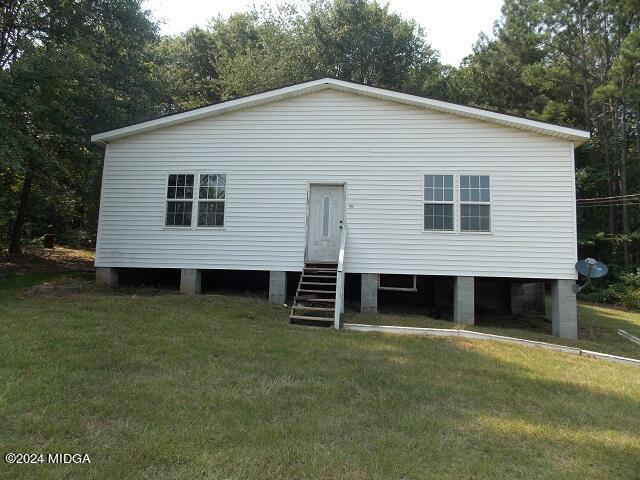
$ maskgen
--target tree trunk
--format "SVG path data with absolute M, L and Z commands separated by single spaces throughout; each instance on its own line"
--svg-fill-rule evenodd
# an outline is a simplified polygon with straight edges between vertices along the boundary
M 629 210 L 627 195 L 627 172 L 626 153 L 627 147 L 626 124 L 625 118 L 626 116 L 626 108 L 624 104 L 621 105 L 621 129 L 620 170 L 620 192 L 622 199 L 622 213 L 623 233 L 625 237 L 623 242 L 624 262 L 625 269 L 629 268 L 631 263 L 630 254 L 630 249 L 628 236 L 630 233 Z
M 603 132 L 604 140 L 603 138 L 605 164 L 607 175 L 607 195 L 609 198 L 613 197 L 614 193 L 611 168 L 609 145 L 609 134 L 608 123 L 606 114 L 606 110 L 603 109 Z M 615 211 L 613 205 L 608 205 L 608 231 L 611 235 L 615 233 Z
M 638 157 L 638 164 L 639 174 L 640 172 L 640 105 L 639 103 L 636 107 L 636 154 Z
M 33 173 L 31 165 L 28 165 L 26 174 L 21 191 L 19 207 L 14 223 L 10 238 L 9 253 L 12 254 L 22 254 L 22 232 L 26 219 L 28 209 L 28 205 L 33 181 Z
M 581 71 L 582 97 L 583 107 L 584 123 L 586 130 L 592 131 L 592 124 L 590 102 L 591 97 L 589 84 L 588 80 L 589 68 L 587 64 L 586 41 L 586 29 L 584 15 L 584 6 L 582 2 L 578 2 L 578 13 L 580 52 L 580 66 L 579 71 Z M 593 159 L 593 152 L 590 147 L 588 150 L 588 156 L 590 165 Z

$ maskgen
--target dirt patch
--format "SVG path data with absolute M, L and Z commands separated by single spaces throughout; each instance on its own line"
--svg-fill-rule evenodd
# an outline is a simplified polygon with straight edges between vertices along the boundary
M 0 279 L 15 273 L 22 272 L 66 272 L 70 271 L 89 272 L 93 272 L 94 252 L 87 250 L 78 250 L 61 247 L 57 247 L 54 249 L 45 249 L 41 247 L 27 246 L 22 255 L 12 255 L 5 253 L 0 254 Z
M 63 296 L 96 290 L 94 282 L 86 279 L 73 277 L 65 277 L 67 276 L 38 284 L 31 287 L 25 292 L 28 295 L 42 295 Z

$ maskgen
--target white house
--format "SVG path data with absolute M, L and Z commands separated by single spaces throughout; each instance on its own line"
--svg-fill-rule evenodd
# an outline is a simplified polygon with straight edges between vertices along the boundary
M 575 295 L 576 231 L 574 148 L 590 138 L 587 132 L 334 79 L 321 79 L 188 111 L 94 135 L 91 140 L 106 146 L 96 253 L 97 280 L 117 284 L 117 268 L 181 268 L 182 290 L 194 293 L 200 290 L 200 271 L 208 269 L 270 271 L 270 299 L 284 303 L 286 272 L 304 272 L 291 319 L 340 315 L 343 274 L 362 274 L 362 310 L 375 312 L 380 274 L 454 277 L 454 320 L 466 323 L 474 322 L 474 277 L 552 281 L 554 334 L 566 337 L 577 336 Z

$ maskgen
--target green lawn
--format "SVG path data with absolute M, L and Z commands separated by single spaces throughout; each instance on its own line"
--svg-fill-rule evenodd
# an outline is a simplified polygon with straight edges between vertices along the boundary
M 475 326 L 458 325 L 449 321 L 432 319 L 422 315 L 404 313 L 400 315 L 394 314 L 386 314 L 370 315 L 347 311 L 344 320 L 349 323 L 439 328 L 462 328 L 468 330 L 560 344 L 606 353 L 640 359 L 640 347 L 617 334 L 619 328 L 640 338 L 640 313 L 599 305 L 580 303 L 578 307 L 579 341 L 571 341 L 551 336 L 551 322 L 538 318 L 497 319 L 485 316 L 479 318 Z
M 0 461 L 0 478 L 248 478 L 335 478 L 368 479 L 413 478 L 638 478 L 640 467 L 640 368 L 491 342 L 370 334 L 288 326 L 286 310 L 252 297 L 209 295 L 191 299 L 180 295 L 93 289 L 64 296 L 32 295 L 18 288 L 28 283 L 25 276 L 19 284 L 8 279 L 0 293 L 0 451 L 89 453 L 91 465 L 8 465 Z M 606 325 L 606 317 L 597 308 L 586 307 L 595 324 Z

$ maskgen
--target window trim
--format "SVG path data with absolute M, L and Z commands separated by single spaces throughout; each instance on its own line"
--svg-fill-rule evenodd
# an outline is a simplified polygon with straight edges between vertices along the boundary
M 383 286 L 381 280 L 381 273 L 378 277 L 378 290 L 391 291 L 400 291 L 413 292 L 417 292 L 417 275 L 403 274 L 392 274 L 397 275 L 403 276 L 412 277 L 412 287 L 399 287 Z
M 439 171 L 424 171 L 420 172 L 421 176 L 420 210 L 421 214 L 420 220 L 422 225 L 421 229 L 423 234 L 438 235 L 442 234 L 449 235 L 453 234 L 458 235 L 494 235 L 493 224 L 494 215 L 493 213 L 494 201 L 493 174 L 491 173 L 472 171 L 449 172 L 437 170 Z M 424 220 L 424 207 L 425 203 L 451 203 L 449 202 L 425 202 L 424 198 L 425 180 L 425 175 L 452 175 L 454 178 L 454 193 L 453 200 L 454 230 L 426 230 Z M 489 176 L 490 202 L 477 204 L 485 204 L 490 206 L 489 226 L 490 230 L 486 231 L 479 231 L 461 230 L 461 223 L 460 216 L 461 212 L 460 177 L 465 175 L 475 176 Z M 476 202 L 464 202 L 464 204 L 476 204 Z
M 493 197 L 494 193 L 493 188 L 493 175 L 488 173 L 466 172 L 462 172 L 458 174 L 458 184 L 459 182 L 458 195 L 459 223 L 458 225 L 460 234 L 476 234 L 485 235 L 493 233 Z M 489 178 L 489 202 L 485 202 L 477 201 L 479 202 L 467 201 L 463 202 L 461 199 L 461 176 L 485 176 Z M 461 217 L 462 205 L 485 205 L 489 206 L 489 230 L 462 230 L 461 225 Z
M 164 178 L 163 202 L 162 229 L 179 230 L 184 231 L 193 229 L 194 211 L 196 205 L 195 190 L 191 199 L 192 204 L 191 215 L 191 224 L 182 226 L 178 225 L 167 225 L 167 214 L 169 201 L 180 201 L 182 200 L 168 199 L 168 186 L 170 175 L 194 175 L 194 190 L 198 174 L 189 170 L 182 170 L 180 171 L 169 171 Z M 181 201 L 189 201 L 185 199 Z
M 200 172 L 197 176 L 198 183 L 197 202 L 197 206 L 194 212 L 195 218 L 194 229 L 213 229 L 220 230 L 226 228 L 227 214 L 228 179 L 228 174 L 224 171 L 209 171 L 207 172 Z M 200 178 L 203 175 L 225 175 L 225 199 L 203 199 L 204 203 L 216 202 L 224 204 L 223 225 L 198 225 L 199 205 L 201 200 L 199 196 Z
M 439 172 L 422 172 L 422 186 L 420 198 L 421 198 L 421 212 L 422 232 L 432 234 L 454 234 L 458 233 L 457 228 L 457 202 L 458 192 L 457 183 L 458 181 L 456 173 Z M 451 202 L 447 201 L 425 201 L 426 176 L 429 175 L 436 176 L 434 175 L 452 176 L 453 180 L 453 198 Z M 425 204 L 439 204 L 452 205 L 453 222 L 452 229 L 443 230 L 429 229 L 425 228 Z
M 203 171 L 191 169 L 182 169 L 180 170 L 170 170 L 164 175 L 163 194 L 163 214 L 161 220 L 162 224 L 161 228 L 164 230 L 189 231 L 194 231 L 198 229 L 204 229 L 217 231 L 226 229 L 227 221 L 227 201 L 229 194 L 229 173 L 225 170 L 219 170 L 214 172 L 210 171 Z M 199 189 L 200 175 L 217 174 L 226 176 L 225 196 L 224 203 L 225 201 L 224 226 L 197 226 L 197 215 L 199 199 L 196 195 L 199 197 L 199 191 L 195 191 L 196 185 Z M 166 218 L 168 202 L 167 192 L 169 177 L 171 175 L 194 175 L 194 198 L 193 198 L 191 226 L 182 226 L 166 225 Z

